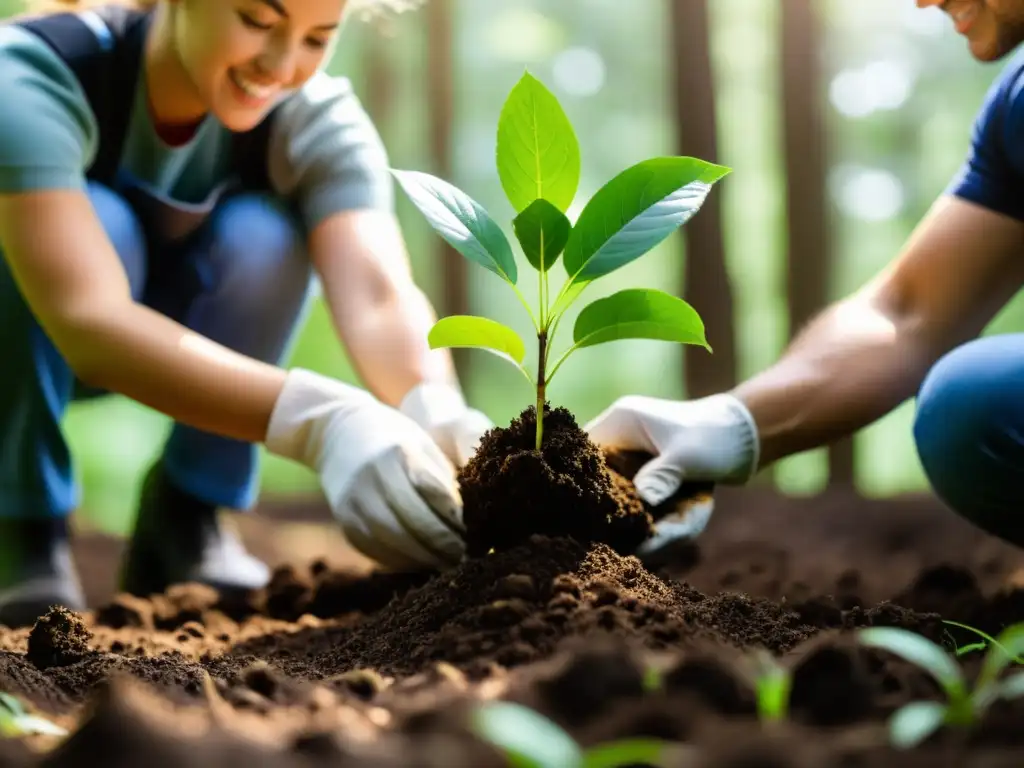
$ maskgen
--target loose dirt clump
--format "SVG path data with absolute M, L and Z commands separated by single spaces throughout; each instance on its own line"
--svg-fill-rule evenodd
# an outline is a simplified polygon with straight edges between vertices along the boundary
M 92 654 L 89 645 L 91 633 L 79 615 L 62 607 L 54 607 L 36 622 L 29 635 L 27 658 L 37 669 L 44 670 L 54 667 L 62 667 L 71 665 L 84 659 Z
M 650 533 L 651 517 L 629 485 L 615 481 L 600 449 L 591 442 L 568 409 L 545 407 L 543 442 L 539 452 L 536 448 L 536 409 L 530 406 L 506 427 L 493 428 L 484 436 L 475 455 L 460 472 L 459 479 L 464 505 L 467 551 L 472 558 L 493 550 L 506 550 L 527 541 L 532 535 L 569 536 L 583 542 L 602 542 L 623 553 L 633 551 Z

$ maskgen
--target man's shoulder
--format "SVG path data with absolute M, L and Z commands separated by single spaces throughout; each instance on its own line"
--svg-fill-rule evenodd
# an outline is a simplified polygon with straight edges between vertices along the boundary
M 974 121 L 967 156 L 947 188 L 948 193 L 1024 221 L 1024 46 L 1011 56 L 989 88 Z
M 1010 57 L 988 89 L 979 112 L 978 120 L 994 117 L 1002 117 L 1011 112 L 1021 110 L 1024 105 L 1024 46 L 1020 46 Z

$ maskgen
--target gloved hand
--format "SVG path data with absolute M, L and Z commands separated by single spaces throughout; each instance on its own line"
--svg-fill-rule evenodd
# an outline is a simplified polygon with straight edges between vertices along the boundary
M 302 463 L 318 473 L 329 505 L 345 536 L 355 548 L 390 569 L 414 569 L 457 564 L 464 552 L 462 504 L 455 476 L 455 468 L 427 432 L 401 412 L 382 403 L 366 391 L 309 371 L 294 368 L 287 375 L 285 386 L 273 410 L 265 442 L 270 452 Z
M 462 468 L 475 453 L 484 434 L 496 425 L 482 412 L 468 407 L 461 393 L 450 385 L 438 382 L 422 382 L 411 389 L 400 403 L 399 410 L 413 420 L 428 433 L 457 468 Z
M 633 481 L 639 496 L 649 504 L 658 505 L 677 491 L 684 480 L 707 481 L 725 484 L 743 484 L 756 472 L 759 454 L 759 436 L 754 420 L 746 406 L 732 395 L 724 393 L 689 401 L 680 401 L 633 395 L 622 397 L 586 425 L 584 429 L 595 443 L 607 449 L 646 451 L 655 457 L 637 471 Z M 657 522 L 655 536 L 643 546 L 648 551 L 680 539 L 694 539 L 702 533 L 710 517 L 712 507 L 708 504 L 695 504 L 680 517 L 670 515 Z

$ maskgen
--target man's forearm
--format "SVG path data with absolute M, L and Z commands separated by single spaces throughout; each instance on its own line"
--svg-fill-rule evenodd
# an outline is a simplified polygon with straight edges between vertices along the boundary
M 334 314 L 338 333 L 348 352 L 354 367 L 370 391 L 383 402 L 396 407 L 413 387 L 423 381 L 438 381 L 457 386 L 457 379 L 450 352 L 445 349 L 431 350 L 428 341 L 428 334 L 437 317 L 426 297 L 418 288 L 411 287 L 404 292 L 391 294 L 386 298 L 375 301 L 360 301 L 355 297 L 340 298 L 330 304 L 338 309 Z
M 911 329 L 861 296 L 838 303 L 821 314 L 796 338 L 779 362 L 736 388 L 733 393 L 747 405 L 757 423 L 761 440 L 760 467 L 764 467 L 778 459 L 843 438 L 887 414 L 915 392 L 938 351 L 921 341 Z

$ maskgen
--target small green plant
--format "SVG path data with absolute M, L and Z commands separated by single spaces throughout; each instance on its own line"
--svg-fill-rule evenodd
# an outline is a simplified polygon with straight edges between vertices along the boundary
M 530 316 L 538 340 L 535 378 L 524 365 L 525 343 L 512 328 L 491 319 L 469 315 L 442 317 L 428 333 L 430 348 L 463 347 L 484 349 L 514 364 L 536 388 L 536 449 L 541 449 L 546 389 L 565 360 L 576 350 L 621 339 L 652 339 L 699 345 L 711 352 L 699 314 L 684 300 L 654 289 L 626 289 L 595 301 L 580 311 L 574 326 L 572 343 L 550 366 L 551 350 L 560 320 L 589 284 L 644 255 L 697 213 L 715 183 L 731 171 L 727 168 L 691 157 L 658 157 L 637 163 L 612 178 L 583 206 L 575 223 L 566 216 L 576 196 L 580 177 L 580 152 L 575 132 L 556 97 L 527 72 L 510 92 L 500 114 L 497 131 L 496 164 L 501 185 L 516 213 L 511 226 L 527 261 L 538 275 L 536 314 L 520 289 L 517 260 L 503 231 L 480 204 L 452 184 L 420 171 L 391 170 L 403 189 L 436 232 L 467 259 L 495 274 L 509 285 Z M 560 259 L 567 278 L 552 298 L 550 274 Z
M 959 657 L 976 652 L 983 652 L 991 646 L 995 646 L 999 647 L 1000 643 L 994 638 L 988 634 L 978 629 L 965 624 L 950 620 L 943 620 L 944 624 L 957 627 L 973 633 L 982 638 L 980 641 L 961 646 L 957 646 L 956 642 L 949 633 L 944 633 L 950 638 L 955 649 L 955 655 Z M 1013 663 L 1019 665 L 1024 665 L 1024 659 L 1018 654 L 1011 654 L 1007 653 Z M 1004 654 L 1007 650 L 1003 648 Z
M 645 667 L 642 677 L 642 688 L 645 693 L 653 694 L 662 691 L 664 684 L 662 670 L 652 664 Z
M 28 714 L 20 701 L 12 695 L 5 693 L 0 693 L 0 738 L 15 738 L 28 735 L 38 734 L 60 736 L 67 736 L 67 731 L 61 727 L 43 718 Z
M 1024 672 L 1019 672 L 1000 678 L 1000 674 L 1024 651 L 1024 622 L 1007 628 L 989 646 L 973 689 L 969 689 L 966 679 L 955 658 L 938 645 L 919 634 L 903 629 L 891 627 L 877 627 L 861 630 L 858 634 L 860 642 L 866 646 L 887 651 L 914 663 L 931 674 L 940 685 L 946 697 L 946 702 L 916 701 L 905 705 L 894 713 L 889 723 L 890 737 L 895 747 L 910 748 L 922 742 L 944 725 L 967 727 L 974 725 L 984 714 L 988 707 L 998 699 L 1012 699 L 1024 695 Z
M 616 768 L 635 765 L 665 765 L 682 749 L 682 745 L 651 738 L 627 739 L 600 744 L 584 749 L 558 725 L 531 708 L 512 702 L 496 700 L 482 703 L 472 713 L 471 728 L 478 737 L 502 751 L 513 768 Z
M 763 723 L 784 721 L 788 716 L 790 694 L 792 683 L 792 678 L 788 668 L 782 665 L 766 650 L 761 649 L 745 658 L 746 664 L 745 671 L 755 691 L 758 718 Z

